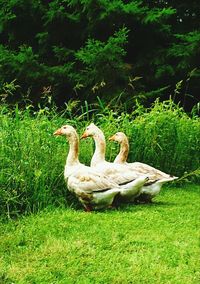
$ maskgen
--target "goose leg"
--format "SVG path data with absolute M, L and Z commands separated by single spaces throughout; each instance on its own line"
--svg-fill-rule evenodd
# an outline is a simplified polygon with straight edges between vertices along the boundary
M 143 193 L 141 195 L 136 198 L 136 203 L 153 203 L 152 198 L 153 197 L 147 194 Z
M 85 212 L 91 212 L 93 209 L 91 205 L 86 205 L 84 206 Z

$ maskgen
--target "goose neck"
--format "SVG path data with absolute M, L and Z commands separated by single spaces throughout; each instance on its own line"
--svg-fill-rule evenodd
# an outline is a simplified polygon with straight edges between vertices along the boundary
M 69 150 L 66 162 L 66 166 L 72 166 L 76 165 L 80 163 L 78 158 L 79 144 L 78 136 L 76 135 L 72 135 L 69 139 L 68 137 L 69 145 Z
M 91 161 L 91 166 L 94 166 L 101 162 L 104 162 L 105 160 L 106 145 L 105 138 L 103 134 L 99 133 L 100 134 L 94 135 L 93 139 L 94 137 L 95 145 L 95 151 Z
M 115 158 L 114 162 L 117 163 L 124 163 L 126 162 L 128 157 L 129 147 L 128 141 L 123 141 L 120 146 L 120 151 L 116 158 Z

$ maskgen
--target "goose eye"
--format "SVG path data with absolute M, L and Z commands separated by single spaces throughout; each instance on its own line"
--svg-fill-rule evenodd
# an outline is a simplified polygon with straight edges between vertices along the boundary
M 63 129 L 67 129 L 66 125 L 65 127 L 64 125 Z

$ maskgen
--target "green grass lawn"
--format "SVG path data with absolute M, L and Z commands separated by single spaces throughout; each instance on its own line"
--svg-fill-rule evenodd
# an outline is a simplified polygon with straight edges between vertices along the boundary
M 39 283 L 78 283 L 82 284 L 87 283 L 153 283 L 172 283 L 189 284 L 199 283 L 199 245 L 198 241 L 199 233 L 199 223 L 198 216 L 199 212 L 200 188 L 197 184 L 181 188 L 164 188 L 160 195 L 156 198 L 153 204 L 147 205 L 125 205 L 115 210 L 110 210 L 99 212 L 86 213 L 81 210 L 69 209 L 49 209 L 34 215 L 23 217 L 16 221 L 0 222 L 0 283 Z

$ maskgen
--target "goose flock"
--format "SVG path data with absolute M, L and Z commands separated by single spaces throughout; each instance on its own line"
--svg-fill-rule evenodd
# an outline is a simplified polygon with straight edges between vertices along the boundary
M 154 197 L 159 194 L 161 188 L 164 183 L 177 179 L 177 177 L 169 175 L 146 164 L 138 162 L 128 163 L 127 160 L 129 149 L 129 144 L 127 136 L 122 132 L 117 132 L 116 134 L 109 138 L 109 141 L 117 141 L 120 145 L 120 150 L 113 163 L 105 160 L 106 146 L 105 137 L 101 129 L 92 122 L 85 130 L 81 137 L 81 139 L 92 137 L 95 143 L 95 150 L 89 167 L 80 162 L 78 157 L 79 153 L 79 138 L 75 128 L 70 125 L 65 125 L 55 131 L 54 136 L 62 135 L 66 136 L 69 146 L 69 150 L 64 170 L 64 177 L 69 191 L 73 192 L 82 204 L 86 211 L 90 211 L 97 209 L 113 207 L 118 202 L 137 202 L 144 203 L 151 202 Z

